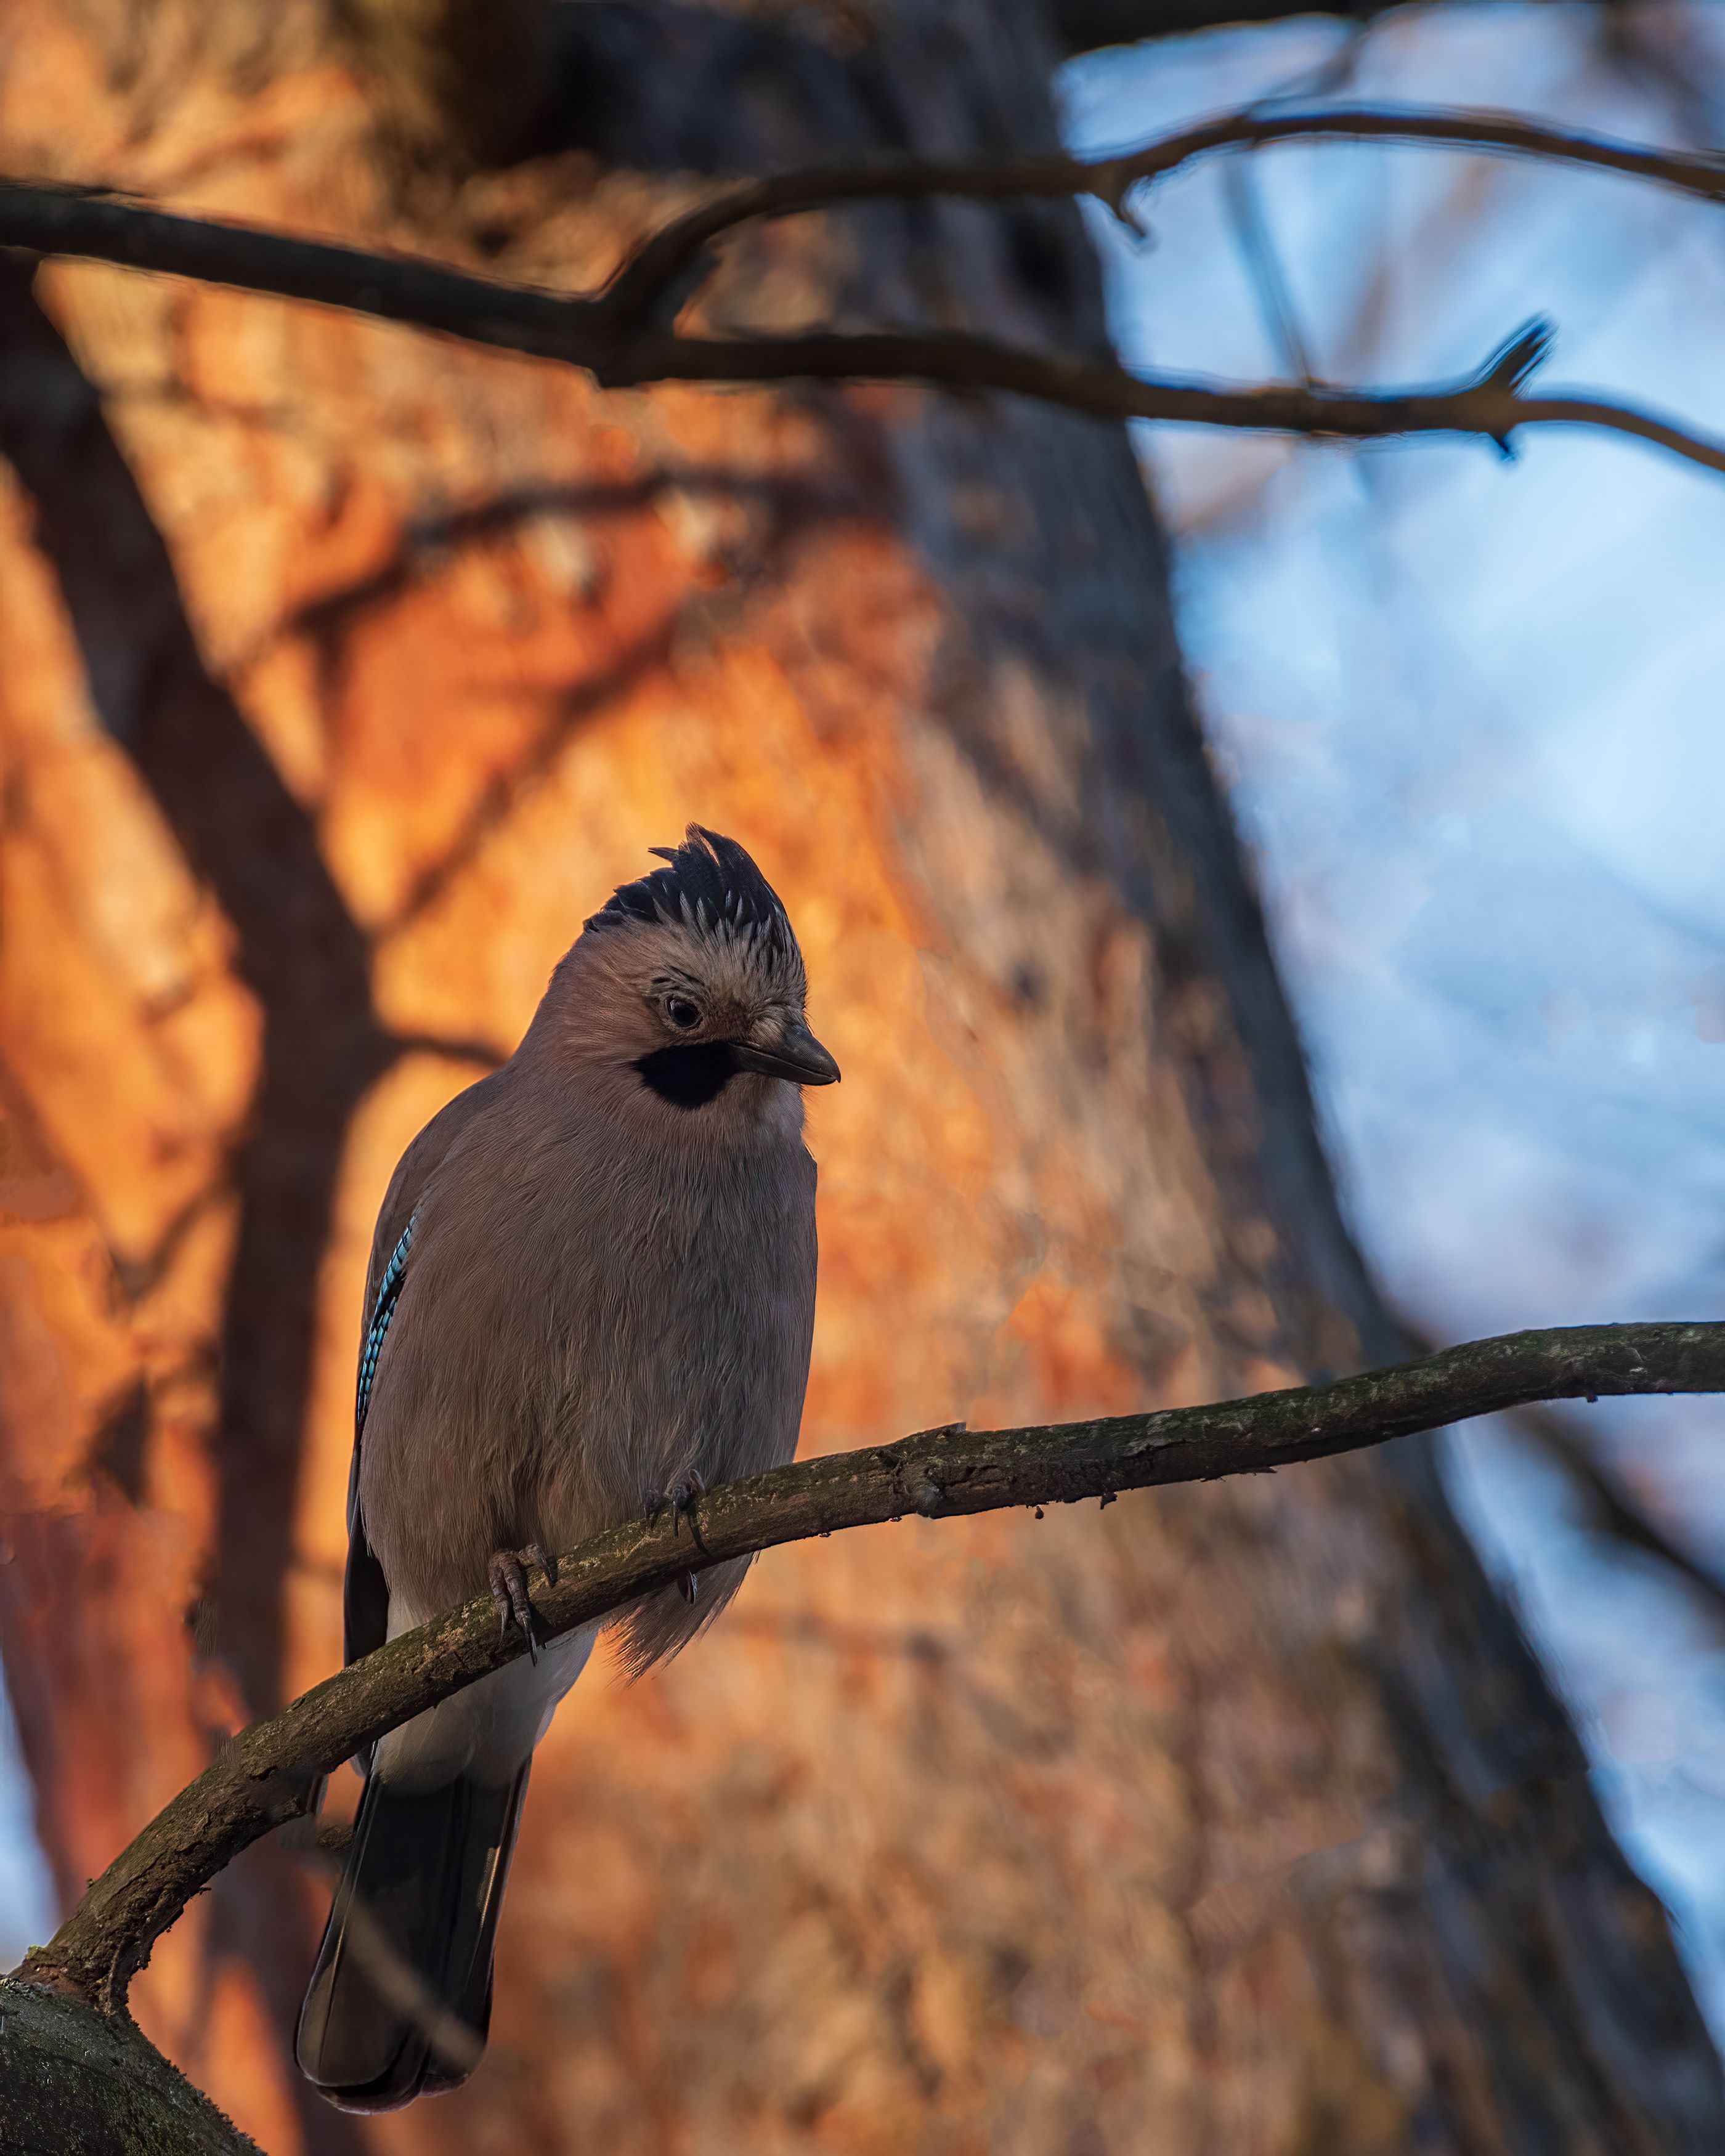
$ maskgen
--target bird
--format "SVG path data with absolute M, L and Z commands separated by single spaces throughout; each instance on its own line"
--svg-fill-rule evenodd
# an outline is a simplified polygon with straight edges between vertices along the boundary
M 553 1553 L 644 1512 L 697 1506 L 701 1491 L 788 1462 L 796 1449 L 810 1361 L 816 1285 L 815 1167 L 804 1143 L 803 1088 L 836 1082 L 839 1068 L 807 1024 L 805 965 L 784 906 L 742 844 L 692 823 L 680 846 L 649 850 L 665 865 L 616 889 L 563 957 L 515 1055 L 447 1105 L 408 1146 L 383 1198 L 368 1265 L 348 1503 L 343 1627 L 347 1661 L 490 1588 L 503 1628 L 520 1627 L 531 1650 L 379 1739 L 369 1753 L 352 1839 L 296 2029 L 298 2065 L 325 2097 L 347 2111 L 386 2111 L 464 2082 L 482 2053 L 490 2024 L 496 1924 L 535 1748 L 589 1656 L 597 1626 L 542 1640 L 531 1604 L 531 1568 L 555 1580 Z M 631 1676 L 683 1646 L 725 1606 L 747 1568 L 746 1558 L 693 1573 L 608 1619 Z

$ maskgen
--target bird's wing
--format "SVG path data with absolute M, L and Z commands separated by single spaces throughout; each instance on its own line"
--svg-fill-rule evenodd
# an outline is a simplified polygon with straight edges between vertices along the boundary
M 377 1222 L 367 1275 L 365 1307 L 367 1324 L 357 1372 L 354 1444 L 347 1499 L 348 1552 L 344 1581 L 344 1659 L 351 1663 L 384 1643 L 388 1633 L 388 1593 L 382 1570 L 368 1544 L 359 1502 L 361 1445 L 381 1353 L 410 1265 L 421 1201 L 437 1171 L 473 1118 L 483 1111 L 502 1074 L 495 1072 L 457 1096 L 424 1127 L 404 1153 L 388 1188 Z

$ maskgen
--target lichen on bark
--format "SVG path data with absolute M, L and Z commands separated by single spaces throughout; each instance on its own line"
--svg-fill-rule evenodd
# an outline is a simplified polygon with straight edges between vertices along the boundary
M 101 2015 L 87 2005 L 46 1989 L 0 1978 L 0 2146 L 11 2156 L 263 2156 L 256 2143 L 241 2133 L 129 2022 Z

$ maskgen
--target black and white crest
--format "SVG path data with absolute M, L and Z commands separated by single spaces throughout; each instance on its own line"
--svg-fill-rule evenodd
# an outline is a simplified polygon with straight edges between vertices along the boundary
M 669 865 L 617 890 L 603 907 L 583 924 L 588 930 L 600 931 L 635 921 L 680 925 L 721 942 L 753 943 L 766 954 L 793 958 L 798 949 L 783 906 L 747 851 L 737 842 L 691 822 L 680 847 L 649 849 Z

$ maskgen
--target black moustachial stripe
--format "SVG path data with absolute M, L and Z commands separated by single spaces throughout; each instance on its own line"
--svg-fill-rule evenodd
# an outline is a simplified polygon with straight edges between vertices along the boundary
M 639 1058 L 634 1065 L 648 1086 L 661 1098 L 681 1108 L 692 1111 L 713 1101 L 738 1070 L 732 1043 L 706 1042 L 665 1047 Z

